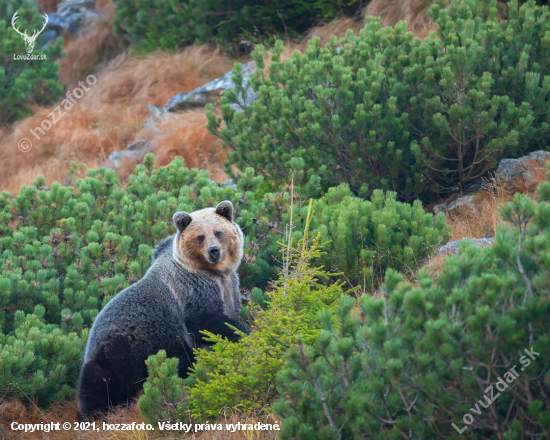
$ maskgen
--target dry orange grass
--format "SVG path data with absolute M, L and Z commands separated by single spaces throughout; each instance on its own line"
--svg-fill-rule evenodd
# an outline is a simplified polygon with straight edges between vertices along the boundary
M 451 241 L 457 241 L 467 237 L 472 238 L 483 238 L 494 237 L 496 232 L 497 227 L 502 221 L 498 210 L 501 205 L 513 199 L 513 194 L 508 191 L 501 183 L 492 178 L 484 181 L 484 190 L 477 197 L 474 209 L 466 206 L 455 209 L 448 217 L 448 222 L 452 227 L 452 234 Z
M 0 426 L 4 440 L 145 440 L 162 438 L 168 440 L 182 438 L 182 434 L 166 431 L 165 433 L 139 430 L 129 431 L 102 431 L 103 421 L 96 421 L 96 427 L 100 427 L 100 431 L 74 431 L 77 409 L 75 401 L 66 401 L 58 403 L 45 410 L 40 410 L 35 407 L 26 408 L 20 401 L 3 403 L 0 407 Z M 225 430 L 219 431 L 205 431 L 186 434 L 185 439 L 192 440 L 275 440 L 277 431 L 238 431 L 232 432 Z M 270 413 L 263 417 L 259 417 L 249 414 L 240 414 L 236 412 L 232 412 L 216 422 L 210 420 L 210 423 L 229 424 L 243 423 L 250 424 L 260 423 L 281 424 L 281 420 Z M 134 422 L 138 424 L 144 423 L 136 403 L 130 405 L 129 409 L 121 408 L 109 413 L 104 422 L 110 424 L 130 424 Z M 73 429 L 66 431 L 62 429 L 50 432 L 36 431 L 32 433 L 11 429 L 11 422 L 16 422 L 20 424 L 60 423 L 60 427 L 66 422 L 70 423 Z
M 155 132 L 158 128 L 161 133 L 157 134 L 152 130 L 144 129 L 137 134 L 137 138 L 150 140 L 154 147 L 156 165 L 165 165 L 171 162 L 175 156 L 183 156 L 186 167 L 193 168 L 209 169 L 212 180 L 222 180 L 227 178 L 222 165 L 225 160 L 225 151 L 221 147 L 219 139 L 209 134 L 205 128 L 207 119 L 203 108 L 180 113 L 167 115 L 155 124 Z
M 548 170 L 546 162 L 540 163 L 535 158 L 531 158 L 525 161 L 527 178 L 520 176 L 517 178 L 513 184 L 514 189 L 518 192 L 528 194 L 533 198 L 537 198 L 537 188 L 539 184 L 548 181 Z
M 85 29 L 81 35 L 77 38 L 65 39 L 63 51 L 67 54 L 59 61 L 60 68 L 59 73 L 59 82 L 74 87 L 76 83 L 86 77 L 88 74 L 97 72 L 101 70 L 105 62 L 111 60 L 124 52 L 125 41 L 119 37 L 114 35 L 111 22 L 106 21 L 102 21 L 89 28 Z
M 475 210 L 465 207 L 453 211 L 448 220 L 453 229 L 452 241 L 468 237 L 473 238 L 481 238 L 494 237 L 498 225 L 503 222 L 498 211 L 499 206 L 513 200 L 513 193 L 524 193 L 536 199 L 537 188 L 539 184 L 548 180 L 546 163 L 542 164 L 533 159 L 525 161 L 528 180 L 521 176 L 506 185 L 492 178 L 484 180 L 484 189 L 476 203 Z
M 460 207 L 447 214 L 447 222 L 452 228 L 452 233 L 450 241 L 458 241 L 464 238 L 485 238 L 494 237 L 497 227 L 502 221 L 498 212 L 498 208 L 501 204 L 511 200 L 512 196 L 500 188 L 498 193 L 486 189 L 479 197 L 476 204 L 475 211 L 467 207 Z M 430 274 L 434 282 L 444 267 L 446 259 L 449 254 L 443 253 L 435 253 L 424 262 L 417 268 L 406 273 L 404 278 L 415 288 L 419 288 L 418 277 L 418 271 L 425 268 Z
M 413 32 L 416 37 L 423 39 L 433 30 L 437 30 L 437 25 L 428 17 L 427 13 L 429 9 L 434 2 L 433 0 L 371 0 L 364 9 L 363 16 L 378 16 L 383 19 L 382 26 L 393 26 L 398 22 L 402 20 L 406 20 L 408 30 Z M 498 19 L 508 19 L 508 10 L 505 2 L 497 2 L 498 14 Z
M 547 163 L 542 164 L 533 159 L 526 161 L 528 179 L 519 176 L 514 182 L 510 182 L 505 186 L 505 182 L 500 182 L 492 177 L 484 181 L 484 190 L 479 196 L 474 210 L 467 207 L 454 210 L 447 218 L 447 222 L 452 228 L 452 236 L 450 241 L 458 241 L 464 238 L 487 238 L 495 236 L 498 225 L 503 223 L 498 210 L 501 205 L 513 200 L 513 193 L 524 193 L 536 199 L 536 192 L 539 184 L 548 181 Z M 435 280 L 443 268 L 445 263 L 446 254 L 437 254 L 429 258 L 422 267 L 427 269 Z M 414 286 L 418 287 L 416 273 L 410 273 L 407 278 Z
M 430 30 L 435 30 L 436 26 L 426 14 L 433 1 L 431 0 L 371 0 L 369 4 L 362 10 L 362 16 L 359 21 L 349 18 L 341 18 L 324 25 L 314 27 L 307 32 L 305 39 L 298 44 L 287 44 L 288 49 L 304 51 L 307 47 L 307 41 L 314 37 L 320 37 L 321 41 L 321 45 L 325 45 L 333 35 L 339 38 L 343 37 L 349 29 L 353 30 L 354 34 L 358 34 L 359 30 L 363 28 L 366 16 L 377 16 L 382 17 L 382 26 L 394 26 L 398 21 L 405 20 L 408 22 L 408 29 L 414 33 L 418 37 L 423 38 L 428 35 Z
M 372 0 L 366 7 L 364 11 L 364 16 L 377 16 L 382 17 L 382 26 L 393 26 L 401 20 L 406 20 L 408 23 L 408 30 L 412 31 L 418 38 L 425 38 L 431 30 L 435 30 L 436 26 L 426 14 L 433 1 L 431 0 Z
M 36 108 L 33 116 L 4 129 L 0 141 L 0 150 L 4 159 L 0 164 L 0 171 L 3 177 L 0 189 L 15 193 L 21 184 L 28 184 L 39 174 L 44 174 L 49 184 L 54 181 L 65 182 L 66 172 L 72 160 L 82 162 L 91 167 L 101 166 L 112 151 L 124 150 L 128 144 L 136 140 L 136 134 L 142 130 L 142 125 L 149 117 L 148 103 L 161 107 L 176 93 L 189 91 L 223 74 L 232 68 L 233 61 L 209 48 L 192 46 L 176 54 L 156 53 L 142 59 L 132 58 L 125 61 L 120 68 L 118 59 L 108 63 L 97 75 L 97 82 L 40 140 L 36 140 L 28 131 L 40 125 L 54 108 Z M 215 175 L 220 178 L 222 154 L 218 155 L 220 163 L 214 163 L 213 145 L 219 141 L 207 133 L 205 121 L 196 115 L 190 115 L 190 121 L 181 124 L 179 131 L 174 126 L 162 139 L 155 143 L 161 155 L 172 154 L 190 157 L 187 149 L 192 145 L 193 151 L 200 151 L 209 159 L 199 160 L 204 164 L 215 165 Z M 34 143 L 30 152 L 22 153 L 17 146 L 20 138 L 29 138 Z M 178 136 L 182 137 L 184 143 L 178 142 Z
M 350 29 L 357 35 L 364 26 L 366 15 L 380 16 L 383 20 L 383 26 L 394 26 L 399 20 L 407 20 L 409 30 L 413 31 L 417 37 L 423 38 L 428 35 L 430 30 L 435 29 L 434 25 L 426 15 L 426 11 L 432 3 L 431 0 L 373 0 L 363 10 L 362 16 L 358 21 L 351 18 L 343 18 L 337 19 L 329 23 L 313 27 L 307 33 L 304 39 L 298 42 L 286 42 L 285 49 L 281 55 L 282 59 L 289 58 L 296 49 L 303 53 L 306 50 L 310 39 L 318 36 L 321 40 L 321 47 L 329 42 L 331 37 L 334 36 L 341 38 L 345 36 L 346 32 Z
M 452 236 L 450 241 L 456 241 L 466 238 L 487 238 L 495 236 L 498 225 L 503 223 L 498 210 L 501 205 L 513 200 L 513 193 L 517 192 L 527 194 L 531 197 L 536 198 L 536 189 L 539 184 L 548 181 L 547 163 L 542 164 L 533 159 L 526 162 L 527 171 L 529 176 L 528 180 L 522 177 L 517 178 L 511 185 L 512 190 L 506 188 L 503 183 L 494 179 L 487 179 L 484 183 L 485 187 L 477 202 L 475 211 L 466 207 L 454 210 L 447 218 L 447 222 L 452 228 Z M 427 269 L 435 280 L 443 268 L 445 263 L 446 254 L 435 254 L 422 267 Z M 415 274 L 410 274 L 408 279 L 416 288 L 418 285 Z
M 99 12 L 108 20 L 114 20 L 115 16 L 115 5 L 113 1 L 111 0 L 96 0 L 95 9 Z
M 312 38 L 317 37 L 321 38 L 321 45 L 324 45 L 330 41 L 331 36 L 336 36 L 339 38 L 344 37 L 348 29 L 351 29 L 356 35 L 362 27 L 358 22 L 350 18 L 341 18 L 324 25 L 315 27 L 309 30 L 304 40 L 301 44 L 305 50 L 307 47 L 307 41 Z

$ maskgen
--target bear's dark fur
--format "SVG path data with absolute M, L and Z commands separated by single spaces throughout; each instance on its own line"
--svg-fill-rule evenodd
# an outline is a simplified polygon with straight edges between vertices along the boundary
M 118 404 L 126 404 L 141 388 L 147 377 L 146 358 L 164 349 L 169 357 L 177 357 L 179 361 L 179 376 L 185 377 L 194 360 L 192 347 L 204 347 L 210 345 L 199 331 L 206 330 L 235 341 L 240 338 L 226 323 L 248 334 L 248 329 L 238 323 L 240 308 L 239 280 L 236 271 L 242 257 L 243 239 L 241 230 L 232 220 L 233 205 L 226 200 L 214 208 L 203 209 L 190 214 L 179 212 L 174 215 L 174 223 L 178 230 L 176 235 L 159 242 L 153 254 L 153 263 L 143 278 L 119 293 L 101 311 L 94 322 L 87 345 L 78 388 L 79 420 L 83 421 Z

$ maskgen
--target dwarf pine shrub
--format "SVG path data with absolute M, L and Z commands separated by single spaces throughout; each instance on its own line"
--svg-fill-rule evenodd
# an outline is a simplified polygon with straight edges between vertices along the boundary
M 233 51 L 248 51 L 253 44 L 262 41 L 273 41 L 274 36 L 298 37 L 318 20 L 331 20 L 342 15 L 353 15 L 359 11 L 361 2 L 357 0 L 343 0 L 336 3 L 328 0 L 319 0 L 312 2 L 301 0 L 279 0 L 267 2 L 244 0 L 229 2 L 218 0 L 117 0 L 116 5 L 115 29 L 127 32 L 138 49 L 146 51 L 180 48 L 195 42 L 201 43 L 208 42 Z
M 16 24 L 21 32 L 27 31 L 28 36 L 41 29 L 45 19 L 39 14 L 35 4 L 29 0 L 4 0 L 0 4 L 0 68 L 0 124 L 10 123 L 31 113 L 28 107 L 29 104 L 48 105 L 55 101 L 61 96 L 63 89 L 58 82 L 58 65 L 55 61 L 61 57 L 62 48 L 61 39 L 55 44 L 50 44 L 46 49 L 42 50 L 40 41 L 37 39 L 32 53 L 36 55 L 45 55 L 48 59 L 40 60 L 24 60 L 14 59 L 14 55 L 27 55 L 24 39 L 12 27 L 11 22 L 13 15 L 18 11 L 18 18 Z
M 429 12 L 439 27 L 439 35 L 433 33 L 423 41 L 407 32 L 404 20 L 393 27 L 381 28 L 381 18 L 367 17 L 366 27 L 355 37 L 350 30 L 340 41 L 335 37 L 322 49 L 319 39 L 313 39 L 303 55 L 296 51 L 291 58 L 281 61 L 283 42 L 277 42 L 271 52 L 272 61 L 264 78 L 264 48 L 258 45 L 253 55 L 258 67 L 250 83 L 259 96 L 257 100 L 239 112 L 230 107 L 245 90 L 226 93 L 222 100 L 222 118 L 215 117 L 212 106 L 207 106 L 208 130 L 220 138 L 227 149 L 229 164 L 242 169 L 251 166 L 271 182 L 291 181 L 307 182 L 312 175 L 319 175 L 324 190 L 346 181 L 356 195 L 379 189 L 395 191 L 403 201 L 440 192 L 461 189 L 497 165 L 499 158 L 518 156 L 532 149 L 546 149 L 550 139 L 550 12 L 547 6 L 539 7 L 532 0 L 519 7 L 516 0 L 508 3 L 510 20 L 498 21 L 496 0 L 438 0 Z M 236 84 L 242 84 L 238 65 L 235 70 Z
M 49 319 L 45 319 L 45 308 L 38 303 L 31 314 L 26 314 L 20 310 L 15 313 L 14 320 L 15 331 L 5 334 L 0 331 L 0 391 L 2 395 L 0 402 L 16 398 L 24 401 L 31 397 L 42 405 L 46 405 L 59 400 L 74 396 L 76 383 L 79 371 L 85 342 L 79 335 L 77 331 L 71 331 L 66 327 L 48 323 Z M 82 330 L 82 317 L 76 316 L 71 319 L 75 326 Z
M 451 235 L 451 228 L 445 222 L 444 215 L 433 216 L 424 212 L 421 202 L 417 200 L 413 205 L 397 201 L 395 193 L 375 190 L 367 200 L 354 196 L 347 185 L 343 184 L 337 187 L 330 188 L 324 197 L 313 201 L 314 214 L 310 227 L 312 235 L 320 234 L 322 242 L 326 242 L 323 255 L 317 261 L 330 271 L 339 273 L 349 287 L 361 286 L 363 291 L 371 291 L 381 283 L 387 267 L 392 267 L 408 274 L 416 272 L 427 256 L 432 255 L 441 244 L 447 242 Z M 297 211 L 305 218 L 306 206 Z
M 342 297 L 335 314 L 329 310 L 318 314 L 324 328 L 313 343 L 301 342 L 291 350 L 276 382 L 283 397 L 274 407 L 285 420 L 281 433 L 282 439 L 358 439 L 368 437 L 378 438 L 473 439 L 498 438 L 507 440 L 545 438 L 550 435 L 550 336 L 548 323 L 550 309 L 550 182 L 539 185 L 540 204 L 521 194 L 501 209 L 501 215 L 509 224 L 500 224 L 493 246 L 485 248 L 461 247 L 459 255 L 449 257 L 436 282 L 425 270 L 419 273 L 419 287 L 413 288 L 393 270 L 388 271 L 383 287 L 383 297 L 362 296 L 357 307 L 352 298 Z
M 188 422 L 186 399 L 183 384 L 183 379 L 178 376 L 178 366 L 179 360 L 176 358 L 166 358 L 166 352 L 161 350 L 155 355 L 149 356 L 147 361 L 148 379 L 144 384 L 144 393 L 138 400 L 138 405 L 141 414 L 145 421 L 153 425 L 159 422 L 183 421 Z

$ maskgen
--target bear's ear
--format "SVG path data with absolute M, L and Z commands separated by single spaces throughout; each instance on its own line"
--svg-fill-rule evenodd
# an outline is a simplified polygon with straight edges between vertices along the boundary
M 232 222 L 233 220 L 233 207 L 232 203 L 228 200 L 220 202 L 215 209 L 215 213 L 223 217 Z
M 191 223 L 192 219 L 190 215 L 188 213 L 184 212 L 178 212 L 174 214 L 173 219 L 173 223 L 180 233 L 181 232 Z

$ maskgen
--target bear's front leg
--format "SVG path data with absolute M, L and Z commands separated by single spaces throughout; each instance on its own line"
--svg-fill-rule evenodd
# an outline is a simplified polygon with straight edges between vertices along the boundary
M 196 348 L 197 347 L 201 347 L 214 345 L 210 342 L 205 340 L 205 335 L 200 331 L 206 331 L 225 337 L 232 342 L 236 342 L 242 337 L 226 324 L 231 325 L 246 334 L 250 334 L 250 330 L 241 324 L 231 319 L 224 314 L 202 314 L 188 319 L 186 325 L 189 331 L 193 335 Z

